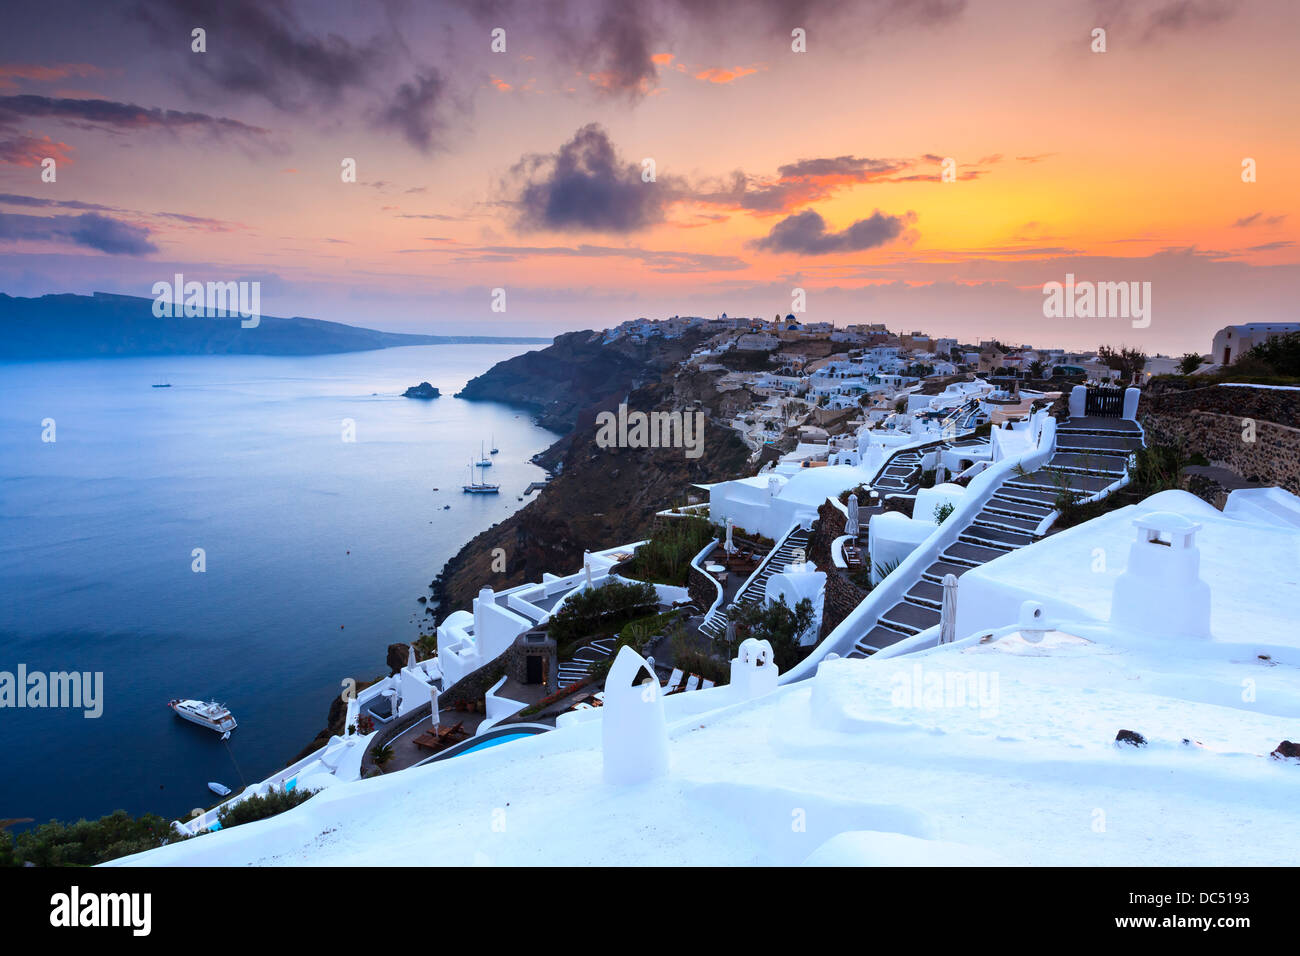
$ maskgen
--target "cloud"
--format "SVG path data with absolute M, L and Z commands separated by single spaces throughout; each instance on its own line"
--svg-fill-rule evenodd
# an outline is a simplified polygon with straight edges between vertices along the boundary
M 733 256 L 670 250 L 651 250 L 632 247 L 619 247 L 582 244 L 573 247 L 559 246 L 542 247 L 514 246 L 486 246 L 468 250 L 457 262 L 476 261 L 480 258 L 490 261 L 514 261 L 530 257 L 599 258 L 627 258 L 641 261 L 653 271 L 667 273 L 730 271 L 745 269 L 749 266 L 745 261 Z
M 1230 19 L 1238 10 L 1238 0 L 1171 0 L 1153 11 L 1147 18 L 1142 39 L 1149 40 L 1162 33 L 1169 32 L 1181 32 L 1206 26 L 1212 26 Z
M 270 131 L 227 118 L 191 111 L 165 110 L 100 99 L 53 98 L 29 94 L 0 97 L 0 126 L 12 126 L 27 118 L 59 120 L 85 128 L 138 129 L 158 128 L 173 131 L 198 128 L 219 135 L 230 133 L 249 136 L 260 136 Z
M 716 67 L 704 69 L 694 74 L 695 78 L 716 84 L 728 84 L 745 76 L 754 74 L 765 68 L 762 64 L 751 67 L 738 66 L 731 68 L 720 68 Z
M 1260 225 L 1271 226 L 1279 225 L 1286 220 L 1287 216 L 1285 214 L 1272 216 L 1266 216 L 1261 212 L 1257 212 L 1251 215 L 1240 218 L 1233 223 L 1234 227 L 1242 228 Z
M 813 209 L 788 217 L 775 225 L 767 236 L 752 242 L 755 248 L 773 252 L 813 255 L 865 250 L 882 245 L 901 236 L 908 225 L 915 221 L 915 213 L 909 211 L 901 216 L 886 215 L 877 210 L 869 218 L 858 220 L 840 232 L 828 231 L 824 219 Z
M 48 135 L 41 137 L 15 134 L 6 139 L 0 139 L 0 163 L 29 167 L 37 166 L 46 158 L 53 158 L 59 164 L 71 163 L 72 148 L 68 144 L 52 140 Z
M 35 197 L 17 194 L 0 193 L 0 204 L 21 206 L 31 208 L 62 208 L 89 211 L 119 211 L 114 207 L 74 200 L 59 200 L 42 197 Z
M 519 227 L 526 230 L 632 232 L 664 221 L 667 201 L 674 197 L 675 181 L 643 182 L 639 165 L 622 162 L 603 127 L 593 123 L 583 127 L 554 154 L 527 154 L 511 169 L 508 186 L 515 195 Z
M 126 223 L 110 217 L 91 212 L 77 216 L 61 215 L 45 217 L 20 214 L 0 213 L 0 240 L 54 241 L 70 243 L 113 255 L 141 255 L 158 251 L 157 247 L 149 240 L 149 230 L 144 227 Z
M 320 36 L 301 25 L 291 5 L 281 0 L 139 0 L 134 14 L 149 25 L 158 44 L 176 50 L 178 36 L 184 38 L 184 52 L 188 55 L 188 38 L 195 25 L 207 30 L 207 53 L 190 58 L 188 68 L 205 78 L 214 87 L 230 94 L 259 96 L 280 110 L 297 111 L 309 104 L 332 105 L 349 89 L 362 86 L 390 51 L 390 43 L 378 37 L 357 44 L 333 32 Z
M 90 64 L 65 63 L 48 66 L 33 64 L 16 64 L 0 65 L 0 89 L 15 89 L 18 85 L 17 80 L 40 82 L 52 82 L 71 77 L 86 77 L 102 75 L 103 71 L 99 68 Z
M 426 154 L 434 148 L 433 131 L 443 129 L 445 125 L 438 113 L 447 95 L 446 81 L 437 69 L 431 68 L 416 75 L 412 81 L 401 84 L 384 110 L 379 115 L 375 123 L 380 127 L 395 129 L 413 146 Z

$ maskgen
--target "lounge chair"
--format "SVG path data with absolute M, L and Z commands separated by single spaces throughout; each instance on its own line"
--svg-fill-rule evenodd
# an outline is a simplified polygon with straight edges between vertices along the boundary
M 697 675 L 691 674 L 683 691 L 690 692 L 699 689 L 701 679 Z
M 701 685 L 701 689 L 707 689 L 711 688 L 715 686 L 715 682 L 707 679 L 703 679 Z
M 672 693 L 680 686 L 685 676 L 681 669 L 675 668 L 664 687 L 665 693 Z

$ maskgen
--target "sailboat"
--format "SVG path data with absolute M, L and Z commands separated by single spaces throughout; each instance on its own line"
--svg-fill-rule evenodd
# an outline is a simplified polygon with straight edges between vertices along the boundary
M 154 388 L 169 388 L 173 386 L 171 384 L 165 377 L 162 382 L 156 383 L 151 386 Z
M 481 441 L 480 458 L 477 463 L 478 467 L 490 467 L 493 463 L 489 457 L 484 453 L 484 447 Z
M 500 485 L 475 481 L 473 463 L 471 460 L 470 469 L 470 483 L 463 485 L 463 491 L 467 493 L 484 494 L 494 494 L 499 493 Z
M 490 450 L 490 454 L 494 455 L 498 454 L 499 450 L 495 445 L 494 434 L 492 437 L 492 446 Z

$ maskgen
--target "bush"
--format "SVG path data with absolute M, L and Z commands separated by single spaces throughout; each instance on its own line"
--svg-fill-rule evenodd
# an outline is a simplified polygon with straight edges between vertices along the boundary
M 955 511 L 955 506 L 951 503 L 944 503 L 935 506 L 933 514 L 936 525 L 940 525 Z
M 638 549 L 626 569 L 626 575 L 640 580 L 678 586 L 687 586 L 690 562 L 714 537 L 714 529 L 706 518 L 692 516 L 661 521 L 647 542 Z
M 305 802 L 315 794 L 314 790 L 296 788 L 290 791 L 273 789 L 264 795 L 254 795 L 233 804 L 228 803 L 222 806 L 218 813 L 218 821 L 223 829 L 249 822 L 275 816 Z
M 799 636 L 805 633 L 813 623 L 813 611 L 811 601 L 804 597 L 791 609 L 783 594 L 777 602 L 755 603 L 740 605 L 735 610 L 737 646 L 727 648 L 728 654 L 734 656 L 741 641 L 749 637 L 766 640 L 771 644 L 778 667 L 784 672 L 799 662 L 806 654 L 806 650 L 798 643 Z
M 575 643 L 598 633 L 611 632 L 632 620 L 657 609 L 657 593 L 651 584 L 640 582 L 627 583 L 611 580 L 600 586 L 584 590 L 572 595 L 548 622 L 548 633 L 556 642 L 560 659 L 567 659 Z
M 7 855 L 15 865 L 30 863 L 36 866 L 91 866 L 189 838 L 174 830 L 170 821 L 154 814 L 133 817 L 124 810 L 118 810 L 93 821 L 82 819 L 70 824 L 53 820 L 17 835 L 8 854 L 0 853 L 0 859 Z

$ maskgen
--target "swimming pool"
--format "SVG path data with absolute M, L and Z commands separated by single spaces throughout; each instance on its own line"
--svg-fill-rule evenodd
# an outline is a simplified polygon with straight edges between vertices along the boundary
M 506 734 L 490 738 L 455 754 L 455 756 L 459 756 L 493 747 L 511 741 L 526 737 L 535 736 L 535 734 L 523 733 L 515 733 L 511 734 Z

